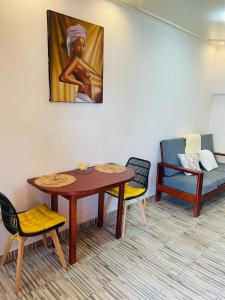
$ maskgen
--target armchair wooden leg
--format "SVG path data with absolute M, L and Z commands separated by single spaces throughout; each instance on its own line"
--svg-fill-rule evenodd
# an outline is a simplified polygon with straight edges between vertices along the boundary
M 46 248 L 48 247 L 48 243 L 46 234 L 42 234 L 43 243 Z
M 144 206 L 141 199 L 138 199 L 137 202 L 141 216 L 145 224 L 147 224 L 147 220 L 144 210 Z
M 8 238 L 4 251 L 1 261 L 1 264 L 0 265 L 3 266 L 7 257 L 12 244 L 15 238 L 15 236 L 10 234 L 8 237 Z
M 201 205 L 199 202 L 196 202 L 194 205 L 194 217 L 198 217 L 200 215 Z
M 107 217 L 108 210 L 110 206 L 112 200 L 112 196 L 111 195 L 107 195 L 106 202 L 104 209 L 104 219 L 108 218 Z
M 123 215 L 122 224 L 122 238 L 124 236 L 125 232 L 126 225 L 126 221 L 127 207 L 126 203 L 124 203 Z
M 59 240 L 57 235 L 56 230 L 52 230 L 50 233 L 51 236 L 56 250 L 59 257 L 61 263 L 64 269 L 68 268 L 67 267 L 67 265 L 63 254 L 62 249 L 60 245 Z
M 161 192 L 157 191 L 156 190 L 155 201 L 158 202 L 161 200 Z
M 157 171 L 156 186 L 156 190 L 155 201 L 157 202 L 161 200 L 161 192 L 159 190 L 158 185 L 162 184 L 163 182 L 164 170 L 163 166 L 162 168 L 159 162 L 157 166 Z
M 16 293 L 18 293 L 20 289 L 21 281 L 21 276 L 23 260 L 24 250 L 24 245 L 26 238 L 27 237 L 19 237 L 18 240 L 19 245 L 18 248 L 18 256 L 17 261 L 16 278 Z
M 194 207 L 194 217 L 198 217 L 200 215 L 201 203 L 202 190 L 203 182 L 203 173 L 202 173 L 198 175 L 196 191 L 196 195 Z

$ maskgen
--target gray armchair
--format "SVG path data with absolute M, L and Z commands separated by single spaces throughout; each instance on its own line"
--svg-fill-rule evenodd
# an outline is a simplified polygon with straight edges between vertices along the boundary
M 162 192 L 190 202 L 194 204 L 194 216 L 198 217 L 200 213 L 201 203 L 215 194 L 225 189 L 225 164 L 221 163 L 218 163 L 219 167 L 215 170 L 209 171 L 202 169 L 202 171 L 194 171 L 181 167 L 178 156 L 179 153 L 184 153 L 186 141 L 183 137 L 174 139 L 164 140 L 160 142 L 162 162 L 158 164 L 156 186 L 156 201 L 160 201 Z M 207 149 L 211 151 L 216 155 L 225 156 L 223 153 L 214 152 L 213 139 L 213 134 L 206 134 L 201 136 L 201 141 L 202 149 Z M 183 172 L 188 172 L 193 174 L 193 176 L 186 176 Z

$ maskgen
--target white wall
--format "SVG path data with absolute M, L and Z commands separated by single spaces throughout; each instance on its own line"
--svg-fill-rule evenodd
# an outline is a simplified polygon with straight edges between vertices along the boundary
M 1 47 L 0 63 L 1 105 L 0 132 L 1 147 L 0 164 L 0 191 L 8 196 L 18 210 L 29 208 L 42 201 L 49 201 L 49 197 L 37 191 L 26 183 L 27 178 L 74 168 L 78 161 L 90 163 L 111 162 L 125 163 L 129 156 L 138 156 L 152 161 L 152 193 L 154 193 L 154 186 L 156 163 L 159 159 L 159 141 L 164 138 L 179 136 L 181 132 L 192 131 L 207 132 L 211 101 L 211 93 L 212 71 L 215 53 L 215 49 L 208 46 L 188 35 L 154 19 L 103 0 L 60 0 L 32 1 L 26 0 L 14 1 L 0 0 L 0 25 Z M 53 10 L 104 26 L 105 30 L 104 87 L 104 103 L 100 105 L 49 103 L 47 36 L 46 13 L 47 8 Z M 96 196 L 79 201 L 78 217 L 80 222 L 95 217 L 97 212 Z M 60 211 L 67 214 L 68 202 L 60 199 Z M 0 251 L 6 238 L 5 229 L 1 228 Z
M 214 142 L 216 151 L 223 152 L 225 153 L 225 138 L 224 140 L 225 134 L 225 48 L 221 48 L 216 51 L 215 66 L 215 70 L 213 90 L 212 101 L 212 108 L 210 118 L 210 130 L 214 135 Z
M 217 152 L 221 152 L 225 153 L 225 95 L 213 95 L 213 102 L 211 114 L 210 123 L 210 130 L 214 135 L 214 143 L 215 149 Z
M 223 47 L 221 48 L 219 48 L 216 52 L 215 62 L 214 73 L 214 79 L 213 90 L 213 94 L 217 94 L 215 95 L 221 94 L 225 94 L 225 71 L 224 73 L 225 67 L 225 48 Z

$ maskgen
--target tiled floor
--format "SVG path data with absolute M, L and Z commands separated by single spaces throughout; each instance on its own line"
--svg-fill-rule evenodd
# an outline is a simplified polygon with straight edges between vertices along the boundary
M 136 207 L 131 208 L 128 213 L 127 231 L 125 237 L 119 240 L 114 239 L 115 219 L 109 219 L 101 230 L 94 226 L 79 232 L 78 263 L 67 270 L 63 271 L 52 248 L 46 249 L 42 247 L 25 256 L 23 271 L 23 291 L 18 295 L 18 299 L 49 299 L 97 299 L 101 300 L 120 299 L 192 299 L 196 300 L 207 299 L 225 299 L 225 193 L 207 202 L 204 206 L 200 218 L 193 218 L 191 205 L 182 205 L 171 199 L 163 200 L 157 204 L 151 200 L 145 210 L 148 217 L 148 225 L 143 225 Z M 12 300 L 17 298 L 14 291 L 16 261 L 5 265 L 0 272 L 0 300 L 8 299 Z M 68 253 L 67 241 L 62 242 L 64 253 Z

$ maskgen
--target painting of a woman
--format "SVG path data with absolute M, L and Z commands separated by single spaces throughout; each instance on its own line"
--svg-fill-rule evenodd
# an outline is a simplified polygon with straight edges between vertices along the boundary
M 50 101 L 56 102 L 103 103 L 103 28 L 99 26 L 80 20 L 65 16 L 56 12 L 48 11 L 49 50 L 50 92 Z
M 68 55 L 70 59 L 68 64 L 63 70 L 59 77 L 59 81 L 71 84 L 78 85 L 78 92 L 76 95 L 76 102 L 93 102 L 92 97 L 91 74 L 87 68 L 83 60 L 83 56 L 85 51 L 86 45 L 86 37 L 87 33 L 86 29 L 82 26 L 78 24 L 74 26 L 70 26 L 67 31 L 67 47 Z

